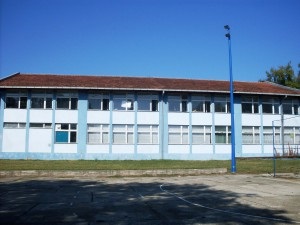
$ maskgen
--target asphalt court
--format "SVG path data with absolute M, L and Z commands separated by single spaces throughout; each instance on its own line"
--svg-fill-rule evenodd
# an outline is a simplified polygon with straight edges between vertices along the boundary
M 140 224 L 144 225 L 157 224 L 242 224 L 300 224 L 300 179 L 290 179 L 274 178 L 270 176 L 252 175 L 229 175 L 184 176 L 180 177 L 141 177 L 107 178 L 88 177 L 79 179 L 73 178 L 44 178 L 40 177 L 30 178 L 26 177 L 0 178 L 0 224 L 42 224 L 46 225 L 55 224 L 111 224 L 118 225 Z

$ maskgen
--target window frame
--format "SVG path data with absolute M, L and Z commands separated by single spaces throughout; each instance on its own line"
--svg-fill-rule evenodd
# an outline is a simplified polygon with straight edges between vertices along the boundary
M 30 108 L 33 109 L 52 109 L 53 107 L 53 95 L 49 93 L 32 93 L 30 101 Z M 33 99 L 36 99 L 34 98 L 44 99 L 42 100 L 43 102 L 43 106 L 41 107 L 32 107 L 33 105 Z M 51 108 L 49 105 L 47 104 L 51 104 Z
M 259 145 L 261 141 L 260 140 L 260 126 L 243 126 L 242 129 L 242 145 Z M 247 142 L 245 137 L 246 137 L 245 135 L 251 136 L 251 141 L 249 141 Z
M 134 94 L 126 93 L 117 93 L 113 95 L 113 111 L 133 111 L 135 110 L 134 105 Z M 116 104 L 118 101 L 118 105 Z M 119 106 L 118 107 L 118 108 L 115 107 Z M 120 105 L 119 103 L 120 100 Z
M 193 96 L 191 97 L 192 111 L 194 113 L 210 113 L 211 111 L 211 97 L 207 96 Z M 193 104 L 197 104 L 195 103 L 198 102 L 197 106 L 199 106 L 202 108 L 198 110 L 196 106 Z
M 250 114 L 258 114 L 259 112 L 259 100 L 258 96 L 242 96 L 241 106 L 242 108 L 242 113 L 247 114 L 247 113 Z M 243 107 L 247 104 L 247 105 L 251 105 L 251 112 L 245 110 L 245 107 Z
M 199 145 L 212 144 L 212 126 L 202 125 L 192 125 L 192 144 L 195 145 Z M 199 142 L 197 141 L 196 140 L 195 135 L 200 135 L 198 134 L 202 135 L 203 140 Z M 201 131 L 197 131 L 196 128 L 200 128 Z
M 56 98 L 56 109 L 59 110 L 78 110 L 78 94 L 74 92 L 58 92 Z M 67 100 L 67 104 L 68 106 L 61 107 L 61 105 L 59 108 L 59 104 L 61 104 L 59 99 L 65 99 Z
M 227 126 L 217 125 L 215 127 L 215 144 L 231 144 L 231 126 Z M 225 142 L 219 142 L 217 137 L 217 135 L 219 135 L 220 134 L 225 134 Z M 218 128 L 225 128 L 225 130 L 218 130 Z M 221 137 L 220 135 L 219 137 Z
M 230 107 L 230 97 L 228 96 L 217 95 L 219 96 L 215 96 L 214 101 L 214 112 L 217 113 L 229 113 L 231 112 Z M 218 105 L 222 106 L 219 108 L 223 109 L 224 107 L 224 112 L 223 110 L 219 111 L 219 109 Z
M 187 113 L 188 111 L 188 98 L 187 94 L 178 95 L 174 95 L 172 94 L 168 96 L 168 111 L 174 113 L 174 112 L 178 112 Z
M 168 128 L 168 144 L 171 145 L 189 145 L 189 125 L 169 125 Z M 176 134 L 181 138 L 171 138 L 171 134 L 172 135 Z M 179 128 L 178 131 L 174 131 L 173 129 L 175 128 Z M 185 136 L 187 137 L 184 137 Z
M 78 130 L 78 125 L 75 123 L 56 123 L 55 126 L 55 144 L 76 144 L 78 140 L 78 134 L 77 136 Z M 67 141 L 60 141 L 56 140 L 59 138 L 62 138 L 57 136 L 59 135 L 57 134 L 64 134 L 64 140 L 65 140 L 66 137 L 65 134 L 67 134 Z M 73 136 L 75 133 L 75 141 L 72 139 L 74 138 Z M 75 125 L 75 129 L 74 127 Z
M 128 145 L 133 145 L 134 143 L 134 125 L 132 124 L 113 124 L 112 127 L 112 144 L 117 145 L 123 145 L 121 144 Z M 123 139 L 119 139 L 122 140 L 121 142 L 116 141 L 117 138 L 116 137 L 117 133 L 119 135 L 124 135 Z M 116 127 L 119 127 L 119 129 L 116 129 Z M 120 129 L 121 128 L 123 129 Z M 124 143 L 123 141 L 124 140 Z
M 137 126 L 137 144 L 142 145 L 152 144 L 154 145 L 159 144 L 159 125 L 148 125 L 140 124 L 138 125 Z M 144 142 L 139 140 L 141 140 L 140 137 L 141 134 L 145 135 L 145 134 L 149 136 L 149 142 Z M 149 130 L 146 131 L 141 129 L 143 127 L 149 127 Z
M 98 94 L 89 94 L 88 97 L 88 110 L 93 110 L 98 111 L 96 110 L 103 111 L 109 111 L 110 109 L 110 98 L 109 94 L 105 93 L 100 93 Z M 100 104 L 99 103 L 100 107 L 98 108 L 91 108 L 90 101 L 92 100 L 98 100 Z
M 109 124 L 96 124 L 90 123 L 88 124 L 87 125 L 87 139 L 86 143 L 89 145 L 105 144 L 109 144 L 110 142 L 110 131 Z M 99 136 L 99 142 L 95 141 L 90 141 L 89 137 L 90 136 L 88 135 L 92 133 L 100 135 Z M 107 135 L 107 139 L 103 137 L 105 136 L 103 135 Z M 95 127 L 98 126 L 100 127 Z M 106 140 L 108 141 L 105 141 Z
M 154 112 L 158 112 L 159 110 L 159 98 L 157 94 L 139 93 L 137 95 L 137 110 L 139 111 Z M 148 109 L 146 109 L 147 107 L 144 109 L 142 109 L 140 108 L 142 104 L 140 103 L 142 102 L 147 103 L 144 105 L 148 105 Z
M 280 102 L 278 98 L 270 97 L 272 98 L 268 97 L 264 96 L 263 98 L 262 96 L 262 102 L 261 100 L 262 108 L 262 114 L 271 114 L 276 115 L 280 114 Z M 268 107 L 266 106 L 271 107 L 271 112 L 268 111 L 266 107 Z
M 28 98 L 27 93 L 21 92 L 17 92 L 19 93 L 8 93 L 5 98 L 5 108 L 10 109 L 27 109 L 27 104 Z M 14 98 L 16 100 L 14 106 L 16 107 L 7 107 L 8 98 Z

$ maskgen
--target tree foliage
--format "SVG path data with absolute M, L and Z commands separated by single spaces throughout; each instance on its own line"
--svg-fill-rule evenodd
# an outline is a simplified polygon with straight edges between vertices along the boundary
M 268 77 L 264 80 L 268 81 L 282 85 L 294 88 L 296 88 L 300 89 L 300 62 L 298 65 L 299 70 L 297 78 L 296 76 L 293 67 L 291 66 L 291 62 L 288 63 L 288 64 L 284 66 L 280 66 L 276 69 L 272 67 L 270 70 L 271 71 L 266 71 L 266 76 Z

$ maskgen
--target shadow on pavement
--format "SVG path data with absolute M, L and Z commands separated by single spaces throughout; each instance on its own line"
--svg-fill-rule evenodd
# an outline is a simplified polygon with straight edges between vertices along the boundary
M 11 182 L 0 182 L 0 224 L 112 224 L 116 225 L 135 224 L 210 224 L 293 224 L 291 220 L 283 215 L 287 211 L 267 208 L 256 208 L 246 204 L 241 204 L 238 200 L 242 195 L 233 192 L 216 190 L 209 186 L 201 184 L 193 185 L 170 183 L 166 183 L 163 187 L 168 193 L 161 190 L 159 182 L 143 182 L 129 181 L 123 182 L 117 179 L 112 182 L 105 180 L 101 181 L 91 180 L 71 180 L 61 179 L 49 180 L 37 179 L 35 180 L 18 180 Z M 246 216 L 243 214 L 266 217 L 260 218 Z M 203 207 L 191 204 L 185 201 L 205 206 Z M 184 197 L 184 201 L 177 197 Z

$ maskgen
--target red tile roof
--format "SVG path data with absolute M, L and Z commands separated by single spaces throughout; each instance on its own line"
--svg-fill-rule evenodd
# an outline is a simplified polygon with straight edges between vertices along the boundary
M 229 93 L 229 81 L 204 80 L 190 79 L 164 78 L 142 77 L 105 76 L 94 76 L 72 75 L 56 75 L 34 74 L 22 74 L 18 73 L 11 76 L 0 80 L 0 88 L 44 88 L 59 89 L 63 88 L 72 89 L 107 89 L 130 90 L 154 90 L 200 92 L 224 92 Z M 286 87 L 268 82 L 243 82 L 235 81 L 234 84 L 235 93 L 267 94 L 284 95 L 300 96 L 300 90 Z

